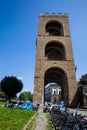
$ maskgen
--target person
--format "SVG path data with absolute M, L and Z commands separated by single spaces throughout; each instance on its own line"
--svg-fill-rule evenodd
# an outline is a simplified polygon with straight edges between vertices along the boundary
M 60 111 L 65 111 L 65 105 L 64 101 L 60 101 L 60 104 L 59 105 Z

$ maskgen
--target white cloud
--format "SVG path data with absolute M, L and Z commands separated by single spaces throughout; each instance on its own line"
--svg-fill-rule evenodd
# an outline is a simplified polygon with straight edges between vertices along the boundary
M 19 76 L 20 77 L 16 77 L 18 78 L 16 79 L 23 80 L 23 77 Z

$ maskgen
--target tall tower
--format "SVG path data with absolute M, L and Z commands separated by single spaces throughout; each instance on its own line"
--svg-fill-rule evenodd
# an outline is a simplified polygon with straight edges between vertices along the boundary
M 47 84 L 54 83 L 59 84 L 57 85 L 61 86 L 61 100 L 64 100 L 68 105 L 72 104 L 73 101 L 77 90 L 76 78 L 75 73 L 74 59 L 73 56 L 71 39 L 70 34 L 68 19 L 68 15 L 66 14 L 62 15 L 60 12 L 57 16 L 53 12 L 50 16 L 47 12 L 46 15 L 41 14 L 39 15 L 39 19 L 38 34 L 36 42 L 36 63 L 35 68 L 34 87 L 34 96 L 33 101 L 34 103 L 42 105 L 44 102 L 44 93 L 45 89 L 44 89 Z

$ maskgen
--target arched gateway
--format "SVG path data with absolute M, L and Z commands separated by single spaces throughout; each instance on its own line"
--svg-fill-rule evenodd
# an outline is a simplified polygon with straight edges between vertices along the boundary
M 47 15 L 49 14 L 44 15 L 40 14 L 39 19 L 38 36 L 36 42 L 36 63 L 35 68 L 34 87 L 34 95 L 33 102 L 42 106 L 45 101 L 44 95 L 45 91 L 45 86 L 48 84 L 53 83 L 51 82 L 58 84 L 60 87 L 61 85 L 61 100 L 64 100 L 66 103 L 67 104 L 71 105 L 74 99 L 77 89 L 76 79 L 75 74 L 75 69 L 73 55 L 72 50 L 72 46 L 69 29 L 68 17 L 67 14 L 61 15 L 62 14 L 55 15 L 54 13 L 51 15 Z

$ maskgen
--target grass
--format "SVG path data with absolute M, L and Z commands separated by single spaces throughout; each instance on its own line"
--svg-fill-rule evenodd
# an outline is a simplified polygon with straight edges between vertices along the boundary
M 46 116 L 48 120 L 46 128 L 46 130 L 54 130 L 54 128 L 52 126 L 52 121 L 50 119 L 50 114 L 47 114 Z
M 26 125 L 29 120 L 31 120 L 31 119 L 35 114 L 37 112 L 30 110 L 32 111 L 24 110 L 17 109 L 7 108 L 1 108 L 0 106 L 0 130 L 22 130 L 25 125 Z
M 0 100 L 0 107 L 4 106 L 5 104 L 5 102 L 1 102 Z

